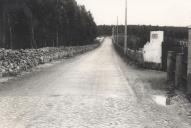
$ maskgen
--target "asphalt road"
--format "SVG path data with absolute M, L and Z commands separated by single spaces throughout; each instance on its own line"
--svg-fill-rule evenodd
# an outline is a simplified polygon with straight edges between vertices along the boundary
M 125 65 L 114 50 L 110 38 L 106 38 L 102 46 L 95 50 L 73 58 L 63 60 L 57 63 L 46 65 L 42 68 L 37 68 L 36 71 L 0 84 L 0 128 L 160 128 L 164 127 L 183 128 L 190 127 L 188 123 L 184 122 L 178 117 L 165 107 L 157 105 L 149 99 L 142 102 L 130 85 L 128 80 L 126 77 L 130 76 L 134 78 L 133 74 L 125 74 L 120 65 Z

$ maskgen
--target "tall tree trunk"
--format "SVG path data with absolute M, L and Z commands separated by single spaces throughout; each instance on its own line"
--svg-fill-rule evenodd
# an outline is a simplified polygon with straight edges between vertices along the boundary
M 7 22 L 6 17 L 6 13 L 4 9 L 3 8 L 3 13 L 2 18 L 3 16 L 2 21 L 2 45 L 5 49 L 6 45 L 6 28 L 7 24 L 6 20 Z
M 34 26 L 33 17 L 31 15 L 31 47 L 33 48 L 37 48 L 37 43 L 36 45 L 35 37 Z
M 34 35 L 34 25 L 32 25 L 31 28 L 31 42 L 33 47 L 36 48 L 37 48 L 37 47 Z
M 8 17 L 8 21 L 9 33 L 10 47 L 12 50 L 13 48 L 13 35 L 11 23 L 10 15 L 9 13 L 7 19 Z
M 58 48 L 59 46 L 59 33 L 57 31 L 56 36 L 56 43 L 58 44 L 56 44 Z
M 55 41 L 53 39 L 53 47 L 55 47 Z
M 0 15 L 0 47 L 3 47 L 3 12 L 1 8 L 0 12 L 1 10 Z

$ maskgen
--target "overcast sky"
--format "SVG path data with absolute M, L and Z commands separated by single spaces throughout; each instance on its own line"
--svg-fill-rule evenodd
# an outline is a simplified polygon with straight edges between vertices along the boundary
M 191 25 L 191 0 L 128 0 L 128 24 L 138 24 L 143 25 L 141 24 L 149 25 L 172 26 L 187 26 Z M 125 6 L 125 0 L 77 0 L 78 3 L 81 4 L 85 5 L 87 9 L 91 11 L 97 24 L 116 24 L 117 15 L 119 18 L 119 22 L 120 24 L 124 24 Z

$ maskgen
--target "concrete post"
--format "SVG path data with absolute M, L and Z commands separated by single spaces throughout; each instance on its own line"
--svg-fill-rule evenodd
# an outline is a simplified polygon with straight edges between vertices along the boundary
M 169 82 L 173 82 L 174 84 L 175 76 L 175 66 L 176 68 L 175 63 L 175 52 L 174 51 L 170 51 L 168 52 L 167 63 L 167 81 Z
M 191 94 L 191 25 L 188 30 L 188 39 L 189 37 L 188 42 L 188 64 L 187 69 L 188 67 L 187 76 L 187 93 L 190 94 Z
M 175 78 L 175 87 L 178 88 L 183 86 L 183 58 L 184 54 L 182 53 L 178 53 L 176 56 L 176 63 Z

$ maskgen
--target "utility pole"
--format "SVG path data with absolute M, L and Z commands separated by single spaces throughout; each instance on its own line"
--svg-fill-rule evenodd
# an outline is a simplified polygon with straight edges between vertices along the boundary
M 125 5 L 125 32 L 124 39 L 125 37 L 124 42 L 124 53 L 126 56 L 127 44 L 127 0 L 126 0 Z

